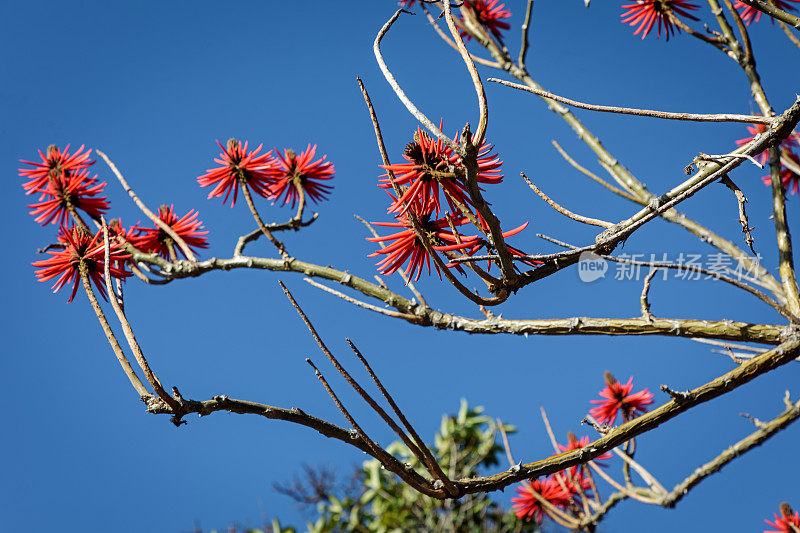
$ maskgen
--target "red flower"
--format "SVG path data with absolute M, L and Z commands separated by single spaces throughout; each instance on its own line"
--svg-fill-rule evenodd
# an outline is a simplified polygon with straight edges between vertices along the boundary
M 747 125 L 747 129 L 751 136 L 736 140 L 735 142 L 737 146 L 742 146 L 750 142 L 758 135 L 767 131 L 767 125 L 762 124 Z M 781 142 L 781 148 L 789 149 L 789 150 L 800 145 L 797 134 L 793 133 Z M 765 150 L 754 157 L 762 164 L 766 164 L 768 157 L 768 150 Z
M 686 0 L 642 0 L 635 3 L 623 5 L 622 23 L 627 23 L 631 26 L 639 26 L 634 33 L 635 36 L 642 32 L 642 40 L 646 37 L 657 22 L 658 26 L 657 37 L 660 37 L 663 28 L 667 39 L 677 31 L 670 17 L 680 15 L 692 20 L 699 20 L 686 10 L 698 10 L 697 6 Z
M 96 178 L 90 178 L 87 170 L 83 170 L 76 173 L 67 173 L 54 177 L 46 184 L 45 188 L 32 189 L 31 192 L 42 192 L 42 198 L 50 198 L 27 206 L 33 209 L 29 214 L 36 216 L 35 221 L 44 225 L 51 223 L 66 224 L 70 214 L 70 208 L 83 210 L 91 217 L 97 219 L 103 212 L 108 210 L 109 206 L 106 197 L 95 197 L 105 188 L 106 182 L 97 183 Z
M 585 447 L 590 443 L 589 437 L 585 436 L 580 439 L 576 439 L 575 435 L 570 431 L 568 434 L 568 441 L 567 445 L 558 444 L 558 448 L 563 452 L 571 451 Z M 593 461 L 607 459 L 612 458 L 612 455 L 609 451 L 594 458 Z M 576 466 L 574 467 L 570 467 L 571 474 L 575 476 L 577 472 L 581 470 L 581 467 Z M 598 463 L 599 466 L 605 466 L 604 464 Z
M 780 504 L 780 516 L 774 513 L 775 521 L 771 522 L 765 519 L 766 523 L 771 526 L 777 528 L 777 530 L 764 531 L 764 533 L 793 533 L 795 530 L 791 527 L 800 528 L 800 515 L 797 511 L 793 512 L 788 503 L 784 502 Z
M 414 6 L 415 2 L 415 0 L 399 0 L 398 5 L 404 8 L 409 8 Z
M 781 180 L 784 191 L 788 192 L 791 194 L 797 194 L 800 189 L 800 176 L 785 166 L 781 170 Z M 784 154 L 794 163 L 796 167 L 800 167 L 800 158 L 793 152 L 789 152 Z M 762 177 L 762 181 L 766 186 L 771 186 L 771 175 L 766 175 Z
M 276 156 L 275 165 L 276 171 L 275 180 L 270 190 L 270 197 L 277 201 L 284 196 L 281 206 L 290 202 L 293 208 L 300 197 L 297 187 L 302 188 L 308 198 L 316 202 L 326 199 L 333 187 L 323 182 L 334 178 L 334 164 L 325 161 L 326 154 L 321 159 L 312 162 L 318 145 L 309 145 L 298 157 L 292 149 L 285 149 L 283 156 L 275 149 Z
M 425 248 L 413 229 L 410 222 L 406 216 L 399 216 L 398 222 L 390 223 L 374 222 L 377 226 L 404 228 L 402 231 L 388 236 L 366 238 L 371 242 L 377 242 L 394 241 L 390 244 L 366 257 L 375 257 L 382 254 L 387 256 L 376 264 L 381 274 L 389 275 L 400 269 L 404 263 L 408 261 L 404 274 L 415 281 L 419 279 L 425 264 L 430 275 L 430 258 Z M 420 222 L 434 244 L 433 249 L 439 251 L 453 251 L 467 248 L 473 245 L 480 238 L 475 236 L 462 236 L 456 237 L 451 230 L 447 219 L 430 220 L 427 216 L 421 218 Z M 466 223 L 467 219 L 463 217 L 452 218 L 454 226 L 460 226 Z M 465 271 L 458 265 L 453 265 L 460 273 Z M 434 262 L 434 266 L 441 277 L 440 269 Z
M 465 169 L 460 157 L 439 139 L 435 141 L 419 127 L 414 135 L 414 140 L 406 146 L 403 156 L 409 163 L 380 166 L 395 173 L 395 183 L 399 186 L 409 185 L 403 193 L 390 207 L 388 211 L 403 214 L 407 208 L 413 207 L 416 213 L 422 215 L 439 214 L 441 209 L 439 194 L 440 187 L 444 192 L 446 201 L 453 212 L 460 212 L 453 199 L 465 206 L 472 206 L 464 181 Z M 477 159 L 478 167 L 477 182 L 495 184 L 501 182 L 503 177 L 500 168 L 502 162 L 498 156 L 491 154 L 493 146 L 484 141 L 478 152 Z M 389 178 L 380 180 L 379 187 L 386 189 L 393 188 Z
M 59 242 L 64 245 L 64 249 L 48 252 L 52 257 L 31 263 L 35 267 L 39 267 L 35 274 L 40 282 L 48 281 L 54 278 L 58 278 L 53 286 L 54 293 L 71 281 L 73 285 L 71 294 L 68 302 L 72 301 L 81 282 L 81 269 L 83 268 L 88 276 L 94 283 L 101 295 L 105 298 L 106 294 L 104 283 L 104 244 L 101 231 L 94 236 L 79 227 L 67 228 L 62 225 L 58 238 Z M 110 242 L 111 276 L 115 278 L 124 278 L 130 276 L 130 272 L 125 271 L 122 261 L 130 257 L 116 242 Z
M 226 203 L 231 192 L 233 192 L 231 207 L 235 205 L 238 194 L 239 184 L 243 183 L 258 194 L 264 197 L 270 197 L 269 187 L 274 181 L 274 174 L 275 170 L 271 159 L 272 151 L 258 155 L 263 145 L 259 145 L 255 150 L 248 152 L 248 144 L 246 140 L 243 147 L 237 139 L 229 139 L 225 148 L 218 140 L 217 143 L 223 151 L 214 161 L 223 166 L 206 170 L 207 173 L 197 178 L 198 183 L 203 187 L 216 185 L 208 195 L 208 199 L 224 195 L 223 203 Z
M 53 145 L 48 147 L 46 156 L 40 149 L 38 152 L 42 162 L 40 163 L 24 160 L 19 162 L 34 166 L 32 169 L 19 169 L 19 175 L 26 177 L 30 180 L 22 185 L 27 194 L 33 194 L 36 190 L 45 188 L 49 180 L 63 175 L 69 177 L 89 167 L 95 161 L 88 161 L 92 149 L 82 154 L 84 144 L 74 153 L 70 155 L 68 143 L 63 152 Z
M 611 424 L 616 420 L 617 412 L 621 409 L 623 417 L 626 421 L 632 419 L 637 412 L 646 412 L 645 406 L 652 404 L 653 395 L 647 389 L 631 394 L 632 386 L 632 376 L 624 386 L 609 373 L 605 371 L 606 387 L 598 393 L 607 400 L 590 400 L 594 404 L 599 404 L 599 407 L 590 409 L 590 414 L 595 418 L 598 424 Z
M 740 15 L 747 25 L 760 20 L 763 11 L 761 11 L 738 0 L 737 0 L 734 6 L 735 9 L 743 8 Z M 787 12 L 794 11 L 798 8 L 788 2 L 800 3 L 800 0 L 773 0 L 775 7 Z M 774 24 L 774 19 L 771 20 Z
M 498 4 L 498 0 L 465 0 L 461 10 L 469 9 L 477 22 L 493 34 L 498 40 L 502 42 L 501 30 L 507 30 L 511 27 L 509 23 L 502 20 L 511 17 L 511 12 L 505 8 L 504 4 Z M 470 37 L 466 31 L 461 31 L 461 37 L 466 36 L 468 40 Z
M 571 498 L 569 492 L 564 489 L 555 477 L 549 476 L 542 481 L 538 479 L 521 483 L 516 487 L 517 497 L 511 499 L 516 517 L 527 521 L 533 519 L 537 524 L 542 522 L 546 511 L 540 502 L 533 494 L 535 492 L 552 505 L 558 508 L 563 508 L 570 504 Z
M 174 212 L 174 205 L 159 207 L 159 219 L 169 226 L 179 236 L 183 239 L 190 248 L 199 248 L 204 249 L 208 247 L 207 239 L 203 237 L 210 232 L 202 231 L 203 223 L 197 220 L 198 213 L 192 210 L 179 219 Z M 131 239 L 131 244 L 146 253 L 156 253 L 166 259 L 170 259 L 170 245 L 178 253 L 186 257 L 182 250 L 174 244 L 168 234 L 160 228 L 137 228 L 140 234 Z

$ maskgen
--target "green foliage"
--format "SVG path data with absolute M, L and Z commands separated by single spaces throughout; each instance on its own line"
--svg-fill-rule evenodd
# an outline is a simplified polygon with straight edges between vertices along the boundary
M 386 533 L 420 531 L 494 532 L 498 533 L 532 531 L 536 529 L 534 524 L 522 522 L 484 494 L 472 494 L 455 501 L 441 501 L 422 495 L 397 479 L 395 475 L 383 469 L 377 460 L 372 459 L 364 463 L 361 469 L 360 495 L 340 498 L 331 494 L 317 504 L 318 520 L 307 525 L 309 533 L 323 533 L 339 531 Z M 484 415 L 481 407 L 470 409 L 463 399 L 456 416 L 444 416 L 431 450 L 448 476 L 454 480 L 476 476 L 481 468 L 496 465 L 503 450 L 498 441 L 498 428 L 492 419 Z M 391 444 L 387 451 L 422 474 L 427 474 L 418 460 L 405 445 L 398 441 Z M 274 531 L 293 533 L 293 529 L 278 529 Z M 508 434 L 516 431 L 512 427 L 504 426 Z

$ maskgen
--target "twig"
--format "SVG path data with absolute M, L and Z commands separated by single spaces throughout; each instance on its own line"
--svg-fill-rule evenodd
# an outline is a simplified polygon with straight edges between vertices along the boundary
M 241 178 L 240 183 L 247 205 L 250 211 L 261 231 L 265 236 L 276 248 L 285 261 L 291 258 L 285 248 L 284 244 L 276 239 L 268 228 L 264 223 L 259 214 L 254 203 L 253 199 L 245 180 Z M 240 168 L 238 172 L 243 172 Z
M 557 211 L 568 218 L 585 224 L 607 228 L 611 228 L 615 225 L 609 222 L 579 215 L 568 210 L 554 201 L 542 191 L 526 176 L 524 172 L 520 172 L 521 176 L 532 190 L 543 200 Z
M 529 29 L 532 16 L 532 11 L 534 0 L 527 0 L 525 15 L 523 24 L 521 26 L 521 42 L 517 65 L 522 69 L 526 69 L 526 57 L 529 45 Z
M 378 459 L 385 468 L 393 472 L 409 485 L 420 492 L 429 496 L 432 496 L 433 491 L 428 488 L 428 483 L 412 469 L 407 469 L 402 466 L 396 458 L 389 454 L 375 442 L 371 440 L 345 407 L 341 402 L 320 371 L 309 358 L 304 359 L 314 370 L 316 376 L 336 406 L 361 439 L 371 450 L 371 454 Z
M 341 292 L 314 281 L 309 278 L 303 278 L 304 281 L 315 287 L 338 297 L 352 304 L 365 309 L 394 318 L 398 318 L 410 321 L 413 321 L 416 317 L 413 315 L 390 310 L 373 305 L 348 296 Z
M 694 472 L 661 499 L 660 504 L 665 507 L 673 507 L 678 502 L 695 486 L 708 476 L 720 470 L 734 459 L 765 442 L 769 438 L 795 421 L 800 417 L 800 400 L 786 409 L 783 413 L 774 419 L 765 423 L 754 432 L 726 449 L 714 459 L 697 468 Z
M 307 316 L 302 310 L 290 292 L 283 283 L 279 281 L 281 288 L 301 318 L 317 344 L 336 369 L 345 379 L 348 383 L 400 438 L 409 449 L 428 469 L 430 473 L 440 479 L 450 495 L 454 496 L 458 494 L 458 491 L 449 479 L 442 473 L 437 464 L 435 467 L 429 464 L 428 456 L 420 450 L 388 415 L 378 403 L 373 399 L 343 367 L 321 339 Z M 340 404 L 333 393 L 323 380 L 321 374 L 317 371 L 318 376 L 325 386 L 340 409 L 354 428 L 361 433 L 364 433 L 355 423 Z M 308 364 L 313 364 L 307 359 Z
M 293 230 L 298 231 L 300 228 L 309 226 L 318 219 L 319 213 L 315 213 L 306 221 L 299 220 L 296 216 L 283 223 L 275 223 L 265 224 L 266 228 L 273 232 L 288 230 Z M 234 249 L 233 255 L 238 256 L 242 254 L 246 245 L 258 239 L 263 233 L 260 227 L 247 234 L 240 236 Z
M 423 2 L 421 5 L 423 11 L 428 19 L 430 24 L 441 39 L 458 52 L 458 47 L 442 29 L 438 25 L 436 21 L 431 14 Z M 474 62 L 490 67 L 497 68 L 501 66 L 498 62 L 492 61 L 475 55 L 470 53 L 470 56 Z
M 646 205 L 646 202 L 631 194 L 609 183 L 579 164 L 554 140 L 550 141 L 560 154 L 571 166 L 591 179 L 616 194 L 641 205 Z
M 650 310 L 650 305 L 648 300 L 648 296 L 652 280 L 658 271 L 658 268 L 651 268 L 651 269 L 645 278 L 641 295 L 640 300 L 642 316 L 647 320 L 652 320 L 654 317 Z
M 87 273 L 84 268 L 80 268 L 80 277 L 88 298 L 106 337 L 117 359 L 126 375 L 142 400 L 146 401 L 147 398 L 152 396 L 136 374 L 124 353 L 110 326 L 94 293 Z
M 381 70 L 383 74 L 395 93 L 411 114 L 433 134 L 437 138 L 446 144 L 457 153 L 461 153 L 462 148 L 446 135 L 426 116 L 414 105 L 404 92 L 384 61 L 380 48 L 380 44 L 384 36 L 396 21 L 402 12 L 407 12 L 402 9 L 398 9 L 394 14 L 384 25 L 378 33 L 374 41 L 373 48 L 374 54 Z
M 117 178 L 123 188 L 128 194 L 136 205 L 154 224 L 168 235 L 181 249 L 189 261 L 193 262 L 197 260 L 185 241 L 167 224 L 146 207 L 126 181 L 123 176 L 112 161 L 108 157 L 108 156 L 97 148 L 96 152 L 106 163 Z
M 738 208 L 739 221 L 742 227 L 742 231 L 745 236 L 745 242 L 753 253 L 756 254 L 753 245 L 754 241 L 751 232 L 754 228 L 749 226 L 749 222 L 746 211 L 745 205 L 748 201 L 741 189 L 727 176 L 725 176 L 719 181 L 734 192 L 737 200 Z
M 422 461 L 433 475 L 442 481 L 444 486 L 453 494 L 458 494 L 458 490 L 449 478 L 445 475 L 437 461 L 424 442 L 410 423 L 407 418 L 377 376 L 366 359 L 350 339 L 346 338 L 348 344 L 364 367 L 404 427 L 411 437 L 416 443 L 420 452 L 424 457 Z
M 502 85 L 524 91 L 568 105 L 579 108 L 594 111 L 674 120 L 706 122 L 730 122 L 764 124 L 768 125 L 772 123 L 773 118 L 756 115 L 726 114 L 699 114 L 671 112 L 589 104 L 580 102 L 563 97 L 544 90 L 495 78 L 487 78 L 487 81 L 498 83 Z
M 483 85 L 474 63 L 471 58 L 464 44 L 453 18 L 449 1 L 443 2 L 445 19 L 452 37 L 455 42 L 472 80 L 478 101 L 479 113 L 479 122 L 472 141 L 476 146 L 480 147 L 483 142 L 488 124 L 488 104 Z
M 147 380 L 153 388 L 159 398 L 172 408 L 177 411 L 178 405 L 175 401 L 164 389 L 162 385 L 150 367 L 136 339 L 129 322 L 117 299 L 111 283 L 110 264 L 110 247 L 108 229 L 104 219 L 101 216 L 101 221 L 104 240 L 104 276 L 106 288 L 113 309 L 122 327 L 123 333 L 134 356 L 142 370 Z

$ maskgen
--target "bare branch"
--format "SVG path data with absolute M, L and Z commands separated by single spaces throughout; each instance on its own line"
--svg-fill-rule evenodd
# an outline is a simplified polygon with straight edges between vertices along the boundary
M 755 115 L 725 114 L 698 114 L 650 110 L 588 104 L 569 99 L 544 90 L 495 78 L 487 78 L 487 81 L 498 83 L 502 85 L 524 91 L 568 105 L 579 108 L 594 111 L 639 116 L 673 120 L 705 122 L 730 122 L 764 124 L 770 125 L 773 118 Z
M 598 226 L 606 228 L 610 228 L 614 226 L 614 224 L 606 221 L 582 216 L 574 213 L 561 206 L 543 192 L 526 176 L 524 172 L 520 172 L 521 176 L 535 193 L 544 201 L 558 212 L 570 219 L 589 225 Z
M 103 159 L 117 178 L 123 188 L 128 194 L 136 205 L 154 224 L 168 235 L 181 249 L 189 261 L 196 261 L 196 258 L 184 240 L 167 224 L 146 207 L 129 185 L 115 165 L 106 154 L 99 150 L 95 150 L 98 155 Z

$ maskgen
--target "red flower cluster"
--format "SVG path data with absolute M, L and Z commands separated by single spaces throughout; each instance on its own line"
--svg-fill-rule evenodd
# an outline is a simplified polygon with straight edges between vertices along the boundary
M 800 168 L 800 157 L 793 151 L 800 146 L 800 137 L 795 132 L 782 142 L 780 146 L 782 156 L 787 158 L 794 163 L 793 168 L 796 169 Z M 796 194 L 800 188 L 800 176 L 790 167 L 784 165 L 781 172 L 781 179 L 784 190 L 792 194 Z M 742 146 L 750 142 L 758 135 L 763 133 L 767 130 L 767 126 L 762 124 L 747 125 L 749 136 L 735 141 L 738 146 Z M 762 164 L 766 164 L 768 157 L 768 151 L 765 150 L 755 157 Z M 771 175 L 766 175 L 762 177 L 762 181 L 766 186 L 771 186 Z
M 202 222 L 197 220 L 198 213 L 192 210 L 179 219 L 174 212 L 174 205 L 159 207 L 158 218 L 171 228 L 177 235 L 183 239 L 190 248 L 197 248 L 204 249 L 208 247 L 207 239 L 203 237 L 210 232 L 204 230 Z M 174 253 L 186 254 L 176 245 L 165 231 L 160 228 L 137 228 L 138 234 L 130 239 L 131 244 L 145 253 L 156 253 L 166 259 L 171 259 L 170 247 Z
M 302 188 L 306 196 L 315 202 L 326 199 L 333 187 L 324 182 L 333 178 L 335 173 L 333 163 L 324 161 L 328 157 L 324 155 L 319 159 L 313 162 L 317 146 L 309 144 L 307 148 L 298 157 L 292 149 L 285 149 L 283 156 L 275 149 L 277 157 L 274 161 L 273 183 L 270 189 L 270 197 L 273 198 L 273 203 L 283 197 L 282 205 L 290 203 L 293 208 L 300 197 L 298 188 Z
M 42 162 L 37 162 L 21 160 L 21 162 L 33 166 L 33 169 L 19 169 L 19 175 L 29 178 L 28 182 L 23 184 L 23 188 L 28 195 L 46 187 L 51 178 L 57 178 L 63 176 L 70 177 L 95 163 L 88 160 L 91 150 L 83 153 L 83 145 L 73 154 L 69 155 L 69 143 L 63 152 L 53 145 L 49 146 L 45 155 L 40 149 L 38 152 Z
M 646 411 L 646 406 L 653 403 L 653 394 L 646 389 L 632 394 L 632 376 L 625 385 L 617 381 L 610 372 L 605 372 L 606 387 L 599 393 L 605 400 L 590 400 L 594 404 L 599 404 L 599 406 L 591 409 L 590 413 L 596 420 L 598 424 L 612 424 L 616 419 L 618 411 L 622 411 L 623 420 L 627 421 L 635 417 L 639 413 Z
M 667 40 L 678 30 L 675 26 L 672 17 L 682 16 L 692 20 L 699 20 L 688 11 L 697 10 L 697 6 L 686 0 L 641 0 L 635 3 L 623 5 L 622 22 L 634 26 L 639 25 L 633 35 L 641 34 L 643 40 L 657 23 L 657 37 L 661 36 L 662 26 Z
M 31 263 L 35 267 L 41 268 L 35 273 L 40 282 L 45 282 L 57 278 L 52 291 L 56 292 L 68 283 L 72 281 L 72 290 L 68 302 L 72 301 L 81 282 L 81 269 L 93 282 L 104 299 L 106 295 L 104 280 L 104 264 L 105 257 L 103 235 L 100 231 L 93 236 L 79 227 L 68 228 L 62 225 L 58 237 L 59 244 L 63 245 L 63 249 L 48 252 L 52 257 Z M 110 275 L 115 278 L 126 278 L 132 274 L 125 270 L 123 261 L 130 257 L 120 246 L 117 242 L 111 241 L 110 246 Z
M 198 183 L 203 187 L 215 186 L 208 195 L 208 199 L 224 195 L 223 204 L 227 202 L 231 192 L 233 192 L 231 207 L 235 205 L 240 183 L 244 184 L 254 192 L 264 197 L 270 197 L 269 188 L 274 180 L 273 176 L 272 151 L 258 155 L 263 145 L 259 145 L 256 149 L 248 152 L 248 144 L 246 140 L 243 146 L 237 139 L 229 139 L 225 147 L 217 141 L 223 152 L 213 160 L 223 166 L 207 169 L 207 173 L 197 178 Z
M 441 209 L 439 194 L 440 188 L 444 193 L 445 199 L 453 212 L 459 212 L 458 204 L 472 206 L 464 181 L 465 169 L 460 157 L 456 154 L 440 139 L 433 141 L 430 136 L 418 127 L 414 135 L 414 140 L 406 146 L 403 156 L 408 163 L 380 166 L 395 173 L 395 185 L 408 187 L 404 192 L 390 207 L 388 211 L 403 214 L 411 206 L 418 215 L 439 214 Z M 477 181 L 481 183 L 496 184 L 501 182 L 503 177 L 499 169 L 503 162 L 496 156 L 491 154 L 492 146 L 484 141 L 478 153 L 478 168 Z M 379 187 L 390 190 L 393 186 L 391 180 L 387 178 L 379 181 Z
M 796 511 L 793 512 L 788 503 L 784 502 L 780 506 L 780 517 L 778 514 L 774 514 L 774 522 L 772 522 L 765 520 L 767 524 L 778 529 L 774 530 L 765 530 L 764 533 L 792 533 L 798 529 L 800 529 L 800 514 Z
M 302 189 L 308 197 L 315 202 L 325 199 L 333 186 L 319 182 L 334 178 L 334 165 L 325 161 L 326 157 L 313 161 L 317 146 L 311 144 L 298 156 L 290 149 L 284 150 L 283 156 L 275 149 L 276 158 L 271 150 L 258 156 L 263 145 L 259 145 L 256 149 L 248 152 L 248 143 L 241 144 L 237 139 L 230 139 L 225 148 L 218 142 L 223 151 L 219 157 L 213 160 L 222 166 L 206 170 L 206 174 L 196 178 L 202 187 L 215 186 L 209 194 L 208 199 L 224 195 L 223 203 L 227 202 L 229 196 L 233 191 L 232 208 L 235 204 L 241 183 L 261 196 L 276 202 L 283 196 L 282 206 L 290 202 L 293 207 L 299 198 L 298 187 Z
M 389 275 L 397 271 L 408 261 L 404 273 L 414 280 L 418 280 L 425 266 L 430 274 L 431 259 L 422 241 L 413 228 L 411 217 L 416 217 L 434 250 L 438 252 L 461 252 L 470 257 L 489 244 L 481 235 L 462 235 L 454 231 L 454 227 L 466 224 L 469 220 L 462 211 L 473 207 L 465 182 L 466 168 L 459 155 L 440 139 L 434 140 L 418 126 L 411 143 L 406 146 L 403 156 L 407 163 L 380 165 L 387 172 L 377 185 L 384 189 L 392 189 L 396 186 L 401 190 L 398 198 L 390 193 L 392 201 L 388 209 L 388 213 L 396 213 L 396 222 L 388 223 L 375 222 L 377 226 L 404 228 L 399 232 L 388 236 L 367 238 L 371 242 L 393 241 L 390 245 L 367 256 L 387 255 L 376 265 L 382 274 Z M 492 154 L 492 145 L 484 141 L 477 152 L 477 183 L 496 184 L 502 182 L 503 176 L 500 169 L 502 162 L 497 155 Z M 442 209 L 440 193 L 444 193 L 444 198 L 451 211 L 458 215 L 451 218 L 453 228 L 445 217 L 438 218 Z M 479 214 L 475 214 L 476 223 L 485 235 L 489 228 Z M 503 233 L 504 238 L 512 236 L 524 230 L 528 223 Z M 449 262 L 448 266 L 464 274 L 460 265 Z M 509 251 L 515 255 L 526 255 L 521 251 L 509 246 Z M 533 267 L 542 263 L 536 261 L 524 261 Z M 434 263 L 437 272 L 441 278 L 439 267 Z
M 557 444 L 562 453 L 586 447 L 590 442 L 589 436 L 585 436 L 578 440 L 571 431 L 568 434 L 568 441 L 567 445 Z M 568 470 L 573 477 L 582 473 L 583 469 L 583 465 L 570 467 Z M 607 452 L 596 457 L 594 460 L 598 460 L 608 459 L 612 457 L 611 453 Z M 598 463 L 599 466 L 605 466 L 599 463 Z
M 547 477 L 542 481 L 538 479 L 531 481 L 522 482 L 516 489 L 518 496 L 511 499 L 516 518 L 528 521 L 532 519 L 537 523 L 541 523 L 547 511 L 545 505 L 541 502 L 540 497 L 554 507 L 562 510 L 567 508 L 575 502 L 580 501 L 580 493 L 587 494 L 591 488 L 591 484 L 587 478 L 580 474 L 569 477 L 560 472 Z
M 87 160 L 91 151 L 83 152 L 83 145 L 73 154 L 69 154 L 69 145 L 62 151 L 51 145 L 45 154 L 39 151 L 41 162 L 21 160 L 21 162 L 33 166 L 33 168 L 21 168 L 18 173 L 29 180 L 22 185 L 27 194 L 40 193 L 39 202 L 28 205 L 36 222 L 46 225 L 53 223 L 66 225 L 70 216 L 70 211 L 81 210 L 94 219 L 98 219 L 103 212 L 107 211 L 109 206 L 106 197 L 98 197 L 105 187 L 105 182 L 98 183 L 96 177 L 90 177 L 87 168 L 95 162 Z
M 740 16 L 747 25 L 760 20 L 762 13 L 763 12 L 738 0 L 734 5 L 734 9 L 742 9 Z M 800 2 L 800 0 L 772 0 L 775 6 L 776 7 L 784 11 L 788 12 L 797 10 L 797 6 L 791 4 Z M 774 24 L 774 19 L 772 21 Z
M 475 20 L 482 26 L 496 37 L 502 43 L 502 38 L 501 31 L 510 29 L 510 24 L 502 19 L 511 18 L 511 12 L 505 8 L 505 4 L 500 4 L 498 0 L 464 0 L 464 4 L 461 8 L 462 12 L 466 9 L 470 11 Z M 460 36 L 470 38 L 466 31 L 462 31 Z

